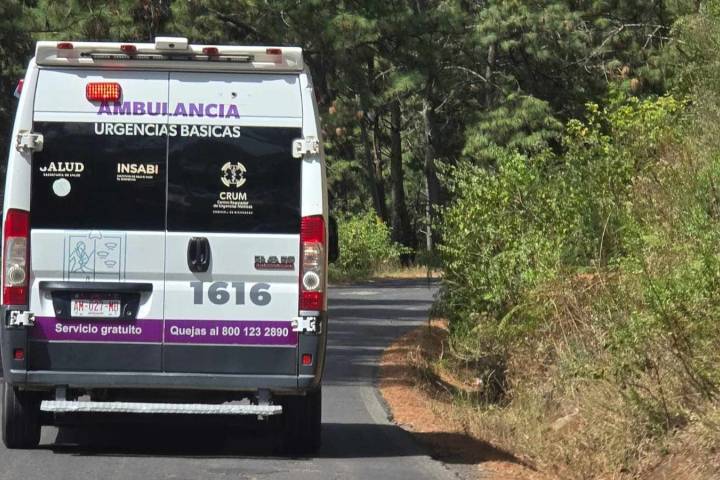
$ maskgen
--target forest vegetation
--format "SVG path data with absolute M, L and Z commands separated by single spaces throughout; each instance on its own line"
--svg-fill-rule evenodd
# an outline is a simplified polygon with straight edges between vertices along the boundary
M 341 258 L 334 271 L 341 278 L 367 278 L 388 263 L 420 264 L 443 270 L 442 289 L 435 311 L 449 320 L 449 349 L 437 363 L 479 380 L 480 395 L 458 397 L 457 403 L 473 413 L 471 423 L 480 435 L 563 476 L 578 478 L 638 476 L 689 444 L 699 459 L 716 458 L 720 447 L 720 250 L 720 100 L 720 0 L 369 0 L 364 2 L 325 0 L 115 0 L 1 0 L 0 9 L 0 152 L 9 150 L 14 89 L 38 39 L 147 41 L 160 34 L 187 36 L 193 43 L 291 45 L 303 46 L 321 108 L 331 207 L 340 224 Z M 693 470 L 700 478 L 711 478 L 711 460 Z M 570 418 L 567 428 L 552 429 L 557 418 Z

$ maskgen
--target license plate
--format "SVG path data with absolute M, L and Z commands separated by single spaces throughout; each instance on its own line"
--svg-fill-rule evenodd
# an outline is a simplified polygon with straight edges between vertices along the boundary
M 79 299 L 72 299 L 71 304 L 71 317 L 87 317 L 110 318 L 120 318 L 121 303 L 119 299 L 110 299 L 83 298 Z

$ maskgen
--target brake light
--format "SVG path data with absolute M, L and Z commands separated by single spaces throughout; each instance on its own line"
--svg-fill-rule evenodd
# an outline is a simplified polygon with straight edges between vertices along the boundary
M 15 209 L 10 209 L 7 213 L 4 226 L 3 237 L 3 305 L 24 305 L 28 304 L 29 238 L 29 212 Z
M 86 84 L 86 98 L 90 101 L 119 101 L 122 94 L 122 90 L 120 84 L 115 82 L 94 82 Z
M 14 92 L 14 96 L 19 99 L 21 95 L 24 83 L 24 79 L 20 79 L 18 82 L 18 83 Z
M 299 310 L 304 311 L 320 311 L 324 309 L 325 271 L 325 224 L 322 216 L 302 217 L 300 238 L 302 253 L 301 251 L 300 291 L 300 303 Z

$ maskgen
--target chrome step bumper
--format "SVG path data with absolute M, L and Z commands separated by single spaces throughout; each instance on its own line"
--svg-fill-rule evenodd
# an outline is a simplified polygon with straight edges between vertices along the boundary
M 152 414 L 233 415 L 255 415 L 266 416 L 282 414 L 282 407 L 277 405 L 227 404 L 196 404 L 162 403 L 120 402 L 67 401 L 61 400 L 43 400 L 41 404 L 41 411 L 61 413 L 129 413 Z

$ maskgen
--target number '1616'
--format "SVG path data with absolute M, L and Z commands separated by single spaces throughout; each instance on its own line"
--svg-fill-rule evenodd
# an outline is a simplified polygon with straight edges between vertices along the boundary
M 207 290 L 207 297 L 210 302 L 217 305 L 227 304 L 233 296 L 236 305 L 244 305 L 246 302 L 246 289 L 245 282 L 233 282 L 229 284 L 226 282 L 211 282 Z M 271 295 L 269 291 L 270 284 L 264 283 L 256 283 L 249 289 L 249 301 L 258 306 L 264 306 L 269 304 L 271 300 Z M 205 282 L 199 281 L 192 281 L 189 286 L 193 289 L 193 300 L 194 304 L 203 304 L 205 296 L 204 291 Z M 232 295 L 230 290 L 234 291 L 234 295 Z

